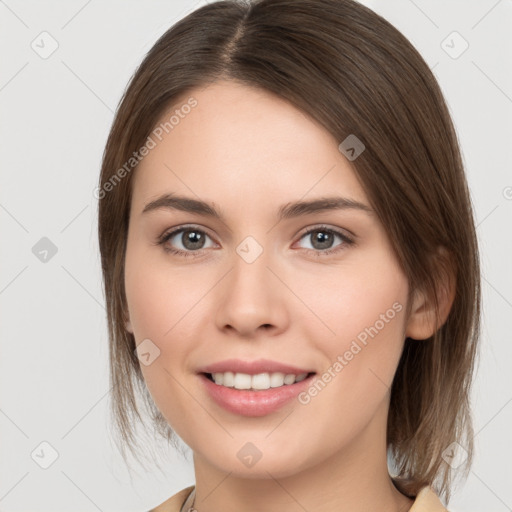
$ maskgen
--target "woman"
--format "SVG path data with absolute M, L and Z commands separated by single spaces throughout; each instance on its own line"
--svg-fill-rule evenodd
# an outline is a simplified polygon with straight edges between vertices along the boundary
M 108 317 L 114 414 L 124 445 L 136 454 L 132 424 L 141 418 L 138 392 L 146 401 L 154 428 L 177 446 L 177 435 L 192 449 L 196 482 L 152 510 L 210 512 L 267 510 L 442 511 L 450 496 L 453 470 L 468 472 L 473 452 L 469 396 L 479 331 L 480 305 L 479 258 L 470 199 L 456 135 L 440 89 L 425 62 L 404 36 L 377 14 L 351 0 L 216 1 L 191 13 L 166 32 L 152 48 L 133 77 L 120 104 L 106 145 L 99 186 L 99 235 Z

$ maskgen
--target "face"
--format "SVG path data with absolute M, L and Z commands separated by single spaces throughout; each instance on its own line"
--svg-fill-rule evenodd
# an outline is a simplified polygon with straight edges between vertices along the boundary
M 138 166 L 134 179 L 125 265 L 128 330 L 133 333 L 141 354 L 141 368 L 152 398 L 170 425 L 198 456 L 223 471 L 246 476 L 267 475 L 286 476 L 327 460 L 332 454 L 350 450 L 365 432 L 383 436 L 391 384 L 408 330 L 405 315 L 408 286 L 387 238 L 350 163 L 338 149 L 339 143 L 325 129 L 285 101 L 269 93 L 224 80 L 186 95 L 173 111 L 194 97 L 198 104 L 181 110 L 179 122 L 155 139 L 156 144 Z M 201 373 L 207 366 L 230 359 L 251 362 L 263 359 L 274 361 L 278 366 L 237 373 L 269 373 L 268 380 L 281 364 L 315 374 L 300 382 L 273 387 L 266 391 L 241 391 L 211 382 Z M 294 202 L 311 202 L 327 198 L 340 199 L 336 208 L 287 208 Z M 174 201 L 178 196 L 205 203 L 210 210 Z M 262 458 L 253 465 L 243 463 L 247 454 Z M 268 387 L 266 375 L 257 379 Z M 237 383 L 248 383 L 245 375 Z M 164 123 L 172 112 L 161 117 Z

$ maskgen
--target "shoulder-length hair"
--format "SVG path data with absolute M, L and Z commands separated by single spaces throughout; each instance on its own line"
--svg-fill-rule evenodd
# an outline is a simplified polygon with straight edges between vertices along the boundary
M 383 226 L 409 283 L 411 297 L 414 289 L 425 292 L 438 312 L 436 285 L 446 279 L 448 264 L 456 278 L 455 297 L 449 314 L 429 340 L 406 339 L 391 391 L 387 430 L 388 452 L 395 464 L 394 484 L 402 493 L 414 497 L 422 486 L 429 484 L 440 494 L 450 499 L 451 469 L 442 454 L 455 441 L 465 449 L 467 476 L 473 457 L 470 393 L 480 328 L 480 281 L 479 258 L 472 207 L 456 133 L 439 86 L 427 64 L 409 41 L 386 20 L 354 0 L 228 0 L 213 2 L 188 14 L 160 37 L 135 72 L 119 104 L 104 153 L 97 196 L 99 200 L 99 240 L 108 321 L 113 417 L 124 442 L 134 454 L 134 420 L 141 420 L 136 398 L 137 389 L 151 410 L 154 428 L 169 441 L 175 442 L 174 433 L 155 406 L 144 385 L 133 337 L 125 328 L 126 308 L 124 265 L 132 181 L 137 162 L 132 156 L 146 143 L 159 118 L 195 87 L 204 87 L 220 79 L 230 79 L 271 92 L 288 101 L 322 125 L 340 142 L 354 133 L 366 148 L 351 164 Z M 442 260 L 436 256 L 438 247 L 444 247 L 451 258 Z

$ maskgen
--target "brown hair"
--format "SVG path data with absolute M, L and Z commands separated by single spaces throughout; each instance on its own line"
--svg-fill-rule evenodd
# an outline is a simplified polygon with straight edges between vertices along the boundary
M 265 89 L 288 101 L 325 127 L 339 142 L 354 133 L 366 149 L 352 164 L 390 240 L 410 286 L 410 299 L 415 288 L 425 292 L 437 309 L 438 287 L 451 269 L 455 278 L 455 297 L 447 319 L 428 340 L 406 340 L 391 390 L 387 437 L 389 452 L 396 466 L 395 487 L 412 498 L 427 483 L 450 500 L 451 468 L 442 457 L 443 450 L 457 440 L 467 451 L 466 474 L 471 465 L 473 449 L 469 397 L 477 351 L 480 321 L 480 282 L 479 259 L 472 208 L 457 138 L 443 95 L 429 67 L 408 40 L 386 20 L 354 0 L 257 0 L 250 2 L 231 0 L 213 2 L 187 15 L 159 38 L 134 74 L 119 105 L 104 153 L 99 186 L 99 238 L 109 331 L 113 417 L 124 442 L 134 452 L 133 420 L 142 419 L 137 406 L 136 387 L 152 412 L 153 427 L 169 441 L 176 441 L 172 430 L 154 404 L 144 384 L 132 334 L 125 330 L 124 264 L 133 172 L 116 173 L 145 142 L 164 112 L 193 88 L 203 87 L 222 78 Z M 442 246 L 449 258 L 434 257 Z

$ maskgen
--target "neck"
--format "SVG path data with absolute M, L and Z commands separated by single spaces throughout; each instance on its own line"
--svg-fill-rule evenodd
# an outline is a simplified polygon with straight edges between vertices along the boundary
M 381 512 L 407 512 L 412 505 L 413 501 L 399 492 L 393 484 L 388 472 L 386 442 L 385 434 L 386 430 L 387 408 L 382 408 L 358 436 L 350 441 L 350 446 L 344 446 L 327 458 L 309 466 L 306 470 L 296 473 L 290 472 L 289 468 L 284 476 L 277 470 L 262 470 L 258 477 L 253 476 L 249 478 L 238 475 L 232 471 L 226 472 L 199 454 L 194 453 L 194 462 L 196 485 L 196 494 L 194 508 L 199 512 L 270 512 L 301 512 L 305 510 L 319 512 L 337 512 L 342 511 L 359 512 L 377 509 Z

